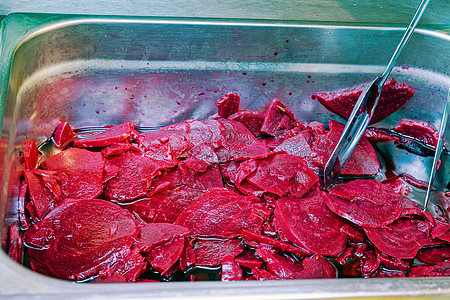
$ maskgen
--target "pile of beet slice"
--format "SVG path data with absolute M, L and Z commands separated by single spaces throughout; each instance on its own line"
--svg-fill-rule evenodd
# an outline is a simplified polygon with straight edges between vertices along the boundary
M 76 134 L 65 121 L 54 130 L 53 146 L 61 151 L 43 161 L 34 140 L 23 141 L 21 153 L 23 175 L 18 202 L 18 221 L 10 226 L 10 257 L 22 263 L 25 250 L 32 269 L 47 275 L 68 280 L 102 282 L 122 282 L 220 279 L 224 281 L 353 277 L 450 276 L 449 238 L 450 226 L 445 217 L 435 217 L 417 207 L 398 186 L 405 185 L 399 178 L 380 183 L 374 179 L 356 179 L 362 177 L 369 178 L 380 172 L 380 162 L 370 141 L 385 139 L 383 135 L 374 131 L 362 138 L 342 174 L 350 177 L 324 192 L 318 177 L 344 129 L 342 123 L 331 121 L 326 125 L 316 122 L 303 124 L 278 100 L 274 100 L 264 112 L 240 110 L 238 94 L 228 94 L 217 102 L 218 116 L 203 121 L 188 120 L 148 132 L 140 132 L 130 123 L 116 125 L 94 134 Z M 336 99 L 329 94 L 320 94 L 320 101 L 326 101 L 328 107 L 345 116 L 341 108 L 350 103 L 361 92 L 360 88 L 340 93 Z M 407 86 L 390 81 L 381 104 L 398 97 L 403 102 L 414 93 Z M 410 133 L 421 124 L 403 120 L 398 129 Z

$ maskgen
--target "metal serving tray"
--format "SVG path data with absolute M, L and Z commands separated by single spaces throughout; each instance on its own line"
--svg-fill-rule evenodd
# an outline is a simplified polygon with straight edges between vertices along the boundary
M 342 26 L 326 24 L 309 24 L 190 19 L 163 19 L 14 14 L 4 20 L 1 27 L 2 43 L 0 47 L 1 150 L 0 229 L 2 249 L 7 249 L 7 227 L 16 217 L 15 205 L 18 187 L 17 146 L 25 137 L 44 141 L 51 133 L 61 116 L 76 128 L 95 127 L 132 121 L 144 128 L 155 128 L 189 118 L 203 119 L 214 113 L 216 100 L 226 93 L 234 91 L 240 93 L 243 108 L 260 109 L 274 98 L 279 98 L 303 123 L 315 120 L 325 122 L 330 118 L 340 119 L 327 111 L 310 96 L 320 91 L 327 91 L 368 81 L 381 72 L 403 33 L 404 28 L 384 27 Z M 0 250 L 0 295 L 10 298 L 28 298 L 32 296 L 50 298 L 165 298 L 223 298 L 270 299 L 405 296 L 429 296 L 446 298 L 450 293 L 450 278 L 295 280 L 256 282 L 183 282 L 116 284 L 79 284 L 51 278 L 36 273 L 16 263 Z M 404 108 L 376 126 L 391 129 L 401 118 L 422 119 L 438 127 L 450 79 L 450 36 L 434 31 L 418 28 L 392 75 L 397 81 L 406 81 L 417 93 Z M 384 146 L 385 160 L 399 173 L 405 172 L 421 180 L 427 180 L 431 158 L 414 156 L 394 147 Z M 450 158 L 445 154 L 438 174 L 437 185 L 442 192 L 449 181 Z M 439 195 L 435 195 L 434 202 L 439 201 Z

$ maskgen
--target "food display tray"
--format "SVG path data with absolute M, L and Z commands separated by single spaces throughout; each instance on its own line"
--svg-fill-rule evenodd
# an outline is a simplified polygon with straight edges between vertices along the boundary
M 18 148 L 23 139 L 34 138 L 41 144 L 49 137 L 62 118 L 77 129 L 92 130 L 107 125 L 134 122 L 140 130 L 151 130 L 190 118 L 205 119 L 216 112 L 216 101 L 229 92 L 240 94 L 242 108 L 261 110 L 276 97 L 303 123 L 318 121 L 326 123 L 329 119 L 344 120 L 323 108 L 314 96 L 317 92 L 330 91 L 370 81 L 383 70 L 404 32 L 404 28 L 380 26 L 342 25 L 337 24 L 235 20 L 144 18 L 32 14 L 11 14 L 2 21 L 0 52 L 0 119 L 1 130 L 0 151 L 0 231 L 2 246 L 0 253 L 0 294 L 12 299 L 33 297 L 76 299 L 120 298 L 185 299 L 217 298 L 274 299 L 349 298 L 415 296 L 444 298 L 450 294 L 450 278 L 408 278 L 346 279 L 225 282 L 180 282 L 117 284 L 82 284 L 51 278 L 34 272 L 10 259 L 5 252 L 8 241 L 7 227 L 16 220 L 19 171 Z M 414 97 L 401 109 L 374 127 L 392 129 L 402 118 L 417 119 L 428 122 L 438 128 L 450 83 L 450 37 L 442 32 L 421 27 L 416 32 L 392 72 L 392 77 L 409 85 L 416 91 Z M 418 180 L 427 181 L 432 157 L 417 156 L 391 145 L 386 145 L 377 150 L 384 154 L 384 161 L 397 174 L 407 173 Z M 436 188 L 443 192 L 450 180 L 450 155 L 445 151 L 436 181 Z M 419 204 L 425 192 L 417 189 L 412 195 Z M 435 192 L 432 201 L 438 202 L 441 194 Z M 450 129 L 445 138 L 450 141 Z

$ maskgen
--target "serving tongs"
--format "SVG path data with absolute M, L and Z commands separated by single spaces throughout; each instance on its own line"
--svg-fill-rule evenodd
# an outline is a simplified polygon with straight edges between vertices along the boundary
M 409 41 L 430 0 L 422 0 L 415 13 L 407 29 L 390 60 L 382 75 L 376 77 L 363 91 L 359 97 L 347 122 L 339 141 L 327 162 L 324 169 L 324 185 L 326 189 L 332 186 L 341 172 L 366 129 L 372 117 L 380 97 L 381 91 L 397 60 Z

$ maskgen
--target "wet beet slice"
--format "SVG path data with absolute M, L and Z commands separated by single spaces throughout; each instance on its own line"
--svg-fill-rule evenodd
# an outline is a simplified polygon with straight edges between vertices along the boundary
M 100 153 L 92 152 L 84 149 L 70 148 L 51 157 L 43 163 L 41 167 L 46 170 L 56 171 L 58 176 L 61 180 L 62 198 L 95 198 L 102 193 L 102 184 L 103 172 L 105 163 Z
M 229 191 L 225 189 L 213 189 L 212 191 L 205 193 L 192 202 L 178 217 L 175 224 L 189 228 L 192 236 L 205 237 L 228 238 L 238 237 L 243 229 L 254 230 L 261 227 L 262 223 L 270 216 L 270 211 L 260 204 L 256 203 L 260 199 L 250 196 L 243 196 Z
M 409 274 L 409 277 L 433 277 L 450 276 L 450 260 L 448 260 L 435 264 L 437 265 L 431 266 L 423 266 L 411 268 L 411 270 Z
M 111 145 L 115 143 L 120 142 L 126 140 L 130 136 L 132 131 L 134 127 L 134 123 L 122 123 L 124 124 L 117 125 L 107 129 L 103 132 L 80 139 L 74 141 L 74 146 L 87 148 L 90 147 L 103 147 Z
M 414 94 L 413 90 L 405 84 L 396 82 L 394 79 L 390 78 L 386 82 L 381 93 L 379 101 L 372 118 L 369 124 L 373 124 L 383 120 L 401 108 L 405 103 L 409 101 Z M 346 89 L 329 93 L 317 93 L 316 96 L 320 103 L 329 110 L 341 116 L 346 119 L 351 115 L 352 110 L 367 83 L 362 85 L 356 86 L 350 89 Z
M 401 196 L 395 193 L 389 185 L 379 183 L 375 180 L 355 180 L 349 182 L 337 185 L 329 189 L 329 193 L 325 198 L 325 203 L 331 211 L 357 225 L 367 228 L 380 228 L 385 227 L 390 224 L 398 218 L 402 211 Z
M 226 118 L 235 113 L 239 110 L 240 98 L 241 97 L 237 94 L 233 93 L 229 93 L 222 97 L 221 98 L 221 99 L 216 102 L 216 104 L 218 108 L 218 113 L 219 117 Z
M 298 199 L 281 198 L 276 204 L 275 215 L 275 225 L 286 238 L 294 244 L 314 254 L 318 254 L 335 257 L 345 250 L 348 238 L 346 233 L 341 229 L 346 225 L 345 221 L 331 212 L 323 203 L 322 196 L 319 195 L 312 198 Z
M 398 126 L 397 124 L 393 130 L 404 135 L 415 138 L 427 145 L 436 146 L 439 138 L 439 133 L 437 129 L 432 125 L 424 121 L 416 120 L 403 119 L 399 121 Z M 399 139 L 398 143 L 403 143 L 403 139 Z
M 36 141 L 32 139 L 27 139 L 23 141 L 22 142 L 22 147 L 21 151 L 23 162 L 24 168 L 29 170 L 34 169 L 35 169 L 39 160 L 41 155 L 40 156 L 39 150 L 38 150 L 36 145 Z
M 244 247 L 239 240 L 230 239 L 228 240 L 197 240 L 194 244 L 193 249 L 195 254 L 196 260 L 196 266 L 201 267 L 217 267 L 221 266 L 223 261 L 224 257 L 228 255 L 234 258 L 244 251 Z
M 274 99 L 268 108 L 265 114 L 265 118 L 261 126 L 260 131 L 267 134 L 271 136 L 276 136 L 280 135 L 282 131 L 288 130 L 296 126 L 297 122 L 294 117 L 293 113 L 287 109 L 285 107 L 278 99 Z
M 265 261 L 267 270 L 271 273 L 277 276 L 282 279 L 296 279 L 298 275 L 303 269 L 303 268 L 300 262 L 298 262 L 291 258 L 282 254 L 276 253 L 271 247 L 265 246 L 260 246 L 256 249 L 255 253 Z
M 446 260 L 450 260 L 450 244 L 449 246 L 448 244 L 443 246 L 430 248 L 426 248 L 420 249 L 415 258 L 420 261 L 429 265 L 433 265 L 439 262 L 445 261 Z
M 239 266 L 235 261 L 233 256 L 231 255 L 225 255 L 223 258 L 222 262 L 221 277 L 221 281 L 234 281 L 243 280 L 243 277 L 242 270 Z
M 45 266 L 52 275 L 62 279 L 79 280 L 84 280 L 110 268 L 114 270 L 114 266 L 126 256 L 139 233 L 139 228 L 134 217 L 129 212 L 110 202 L 104 200 L 90 199 L 71 199 L 64 201 L 54 209 L 40 222 L 35 224 L 23 234 L 23 239 L 26 244 L 32 247 L 28 249 L 28 254 L 31 260 Z
M 168 223 L 149 223 L 141 227 L 139 238 L 137 243 L 137 247 L 143 252 L 147 252 L 156 247 L 169 242 L 182 238 L 189 236 L 189 230 L 185 227 Z
M 410 259 L 414 258 L 420 248 L 424 246 L 436 244 L 435 243 L 430 236 L 432 226 L 427 222 L 420 219 L 400 218 L 385 228 L 363 228 L 367 236 L 377 249 L 386 254 L 395 258 L 406 259 Z
M 264 120 L 265 116 L 264 114 L 258 111 L 240 111 L 235 113 L 228 117 L 230 119 L 238 122 L 244 125 L 255 137 L 259 138 L 261 135 L 260 129 Z
M 63 122 L 58 125 L 53 134 L 53 140 L 55 147 L 60 148 L 58 149 L 63 149 L 69 144 L 77 138 L 77 134 L 74 133 L 69 123 L 67 122 Z
M 10 225 L 9 230 L 9 243 L 8 256 L 12 258 L 15 261 L 21 264 L 23 263 L 23 245 L 21 236 L 19 234 L 19 227 L 17 223 L 15 222 Z
M 250 268 L 248 269 L 255 268 L 260 268 L 264 262 L 262 259 L 256 256 L 253 250 L 249 250 L 247 247 L 243 252 L 234 259 L 236 263 L 243 267 Z
M 157 271 L 163 275 L 167 274 L 171 268 L 175 263 L 181 256 L 184 250 L 185 238 L 177 238 L 173 240 L 152 248 L 146 257 L 153 269 Z
M 261 196 L 264 193 L 271 193 L 280 196 L 287 196 L 299 198 L 302 197 L 312 189 L 318 182 L 318 176 L 312 170 L 307 167 L 307 163 L 302 158 L 288 154 L 276 153 L 272 153 L 264 157 L 252 159 L 244 162 L 240 165 L 235 178 L 236 187 L 243 193 L 249 195 Z
M 348 162 L 341 172 L 342 175 L 376 175 L 380 169 L 380 164 L 374 149 L 365 137 L 362 137 L 357 145 Z M 329 131 L 325 134 L 319 135 L 317 139 L 313 144 L 312 148 L 316 155 L 325 157 L 322 161 L 326 162 L 331 155 L 340 138 L 344 128 L 344 124 L 338 122 L 331 119 L 328 124 L 329 126 Z
M 24 170 L 24 175 L 28 188 L 31 201 L 28 205 L 32 205 L 33 209 L 30 213 L 35 221 L 41 220 L 48 212 L 54 208 L 59 200 L 52 192 L 49 188 L 45 186 L 44 179 L 33 171 L 28 170 Z M 33 217 L 34 213 L 36 215 Z
M 332 279 L 337 277 L 337 271 L 333 264 L 329 261 L 319 255 L 314 256 L 310 258 L 310 257 L 305 258 L 302 263 L 303 270 L 297 275 L 297 279 L 324 279 L 328 278 Z

